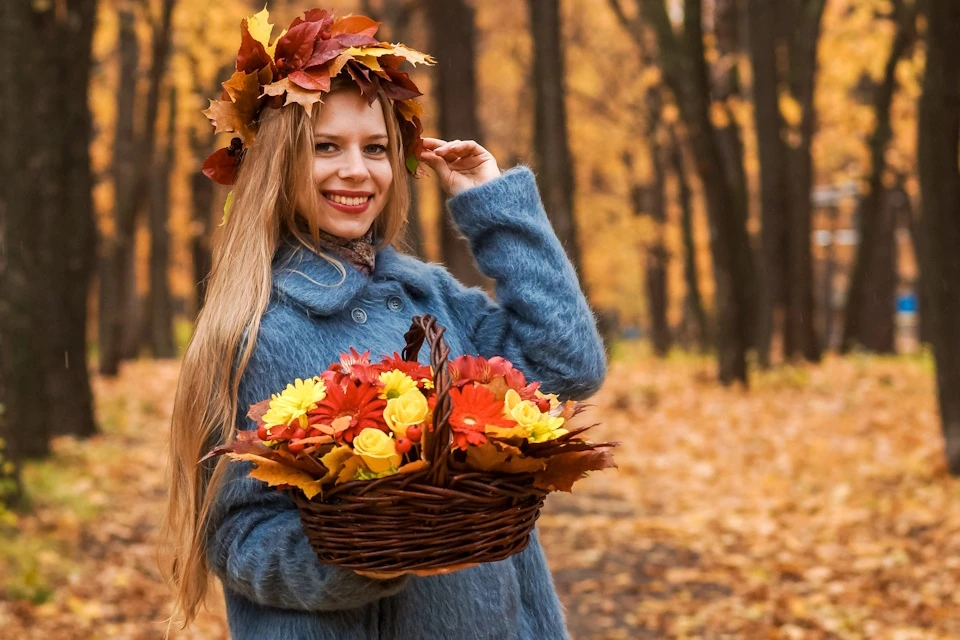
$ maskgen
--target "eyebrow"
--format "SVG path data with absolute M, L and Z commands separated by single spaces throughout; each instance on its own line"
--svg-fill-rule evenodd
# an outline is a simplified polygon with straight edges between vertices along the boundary
M 341 141 L 345 138 L 337 134 L 331 134 L 320 132 L 314 132 L 314 136 L 317 138 L 325 138 L 337 141 Z M 380 139 L 387 140 L 389 136 L 385 133 L 375 133 L 367 136 L 367 139 Z

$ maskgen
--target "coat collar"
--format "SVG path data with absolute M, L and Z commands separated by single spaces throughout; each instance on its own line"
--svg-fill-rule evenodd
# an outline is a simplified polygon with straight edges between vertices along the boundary
M 426 265 L 415 257 L 401 253 L 389 245 L 378 250 L 373 271 L 369 276 L 359 271 L 346 260 L 338 260 L 343 264 L 346 274 L 341 283 L 341 275 L 335 266 L 319 255 L 301 245 L 282 240 L 273 260 L 273 287 L 281 296 L 289 298 L 312 313 L 318 315 L 330 315 L 346 308 L 354 298 L 372 282 L 393 280 L 399 283 L 413 296 L 422 298 L 426 296 L 430 289 Z

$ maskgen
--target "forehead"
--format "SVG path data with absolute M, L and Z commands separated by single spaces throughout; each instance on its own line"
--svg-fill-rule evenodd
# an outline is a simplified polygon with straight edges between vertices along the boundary
M 381 103 L 376 100 L 372 105 L 357 91 L 343 90 L 325 97 L 317 115 L 314 119 L 314 134 L 330 137 L 367 137 L 387 134 Z

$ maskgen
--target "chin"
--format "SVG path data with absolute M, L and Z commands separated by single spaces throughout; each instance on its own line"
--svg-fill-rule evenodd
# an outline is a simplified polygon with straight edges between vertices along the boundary
M 355 239 L 364 235 L 372 225 L 372 221 L 368 222 L 354 221 L 349 220 L 332 224 L 321 224 L 321 229 L 333 235 L 347 239 Z

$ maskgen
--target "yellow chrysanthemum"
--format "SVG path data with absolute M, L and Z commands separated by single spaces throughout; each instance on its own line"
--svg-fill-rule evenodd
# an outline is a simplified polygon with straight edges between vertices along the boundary
M 273 394 L 268 411 L 264 413 L 263 420 L 268 429 L 278 426 L 287 426 L 297 419 L 300 427 L 307 428 L 308 422 L 307 412 L 316 408 L 318 403 L 326 398 L 326 389 L 324 380 L 318 376 L 304 380 L 297 378 L 293 384 L 288 384 L 285 390 L 278 394 Z
M 434 389 L 434 383 L 432 379 L 428 378 L 422 378 L 421 381 L 423 384 L 424 389 Z
M 406 392 L 417 388 L 416 382 L 407 374 L 397 369 L 379 374 L 379 381 L 384 384 L 378 396 L 379 398 L 384 399 L 398 398 Z

